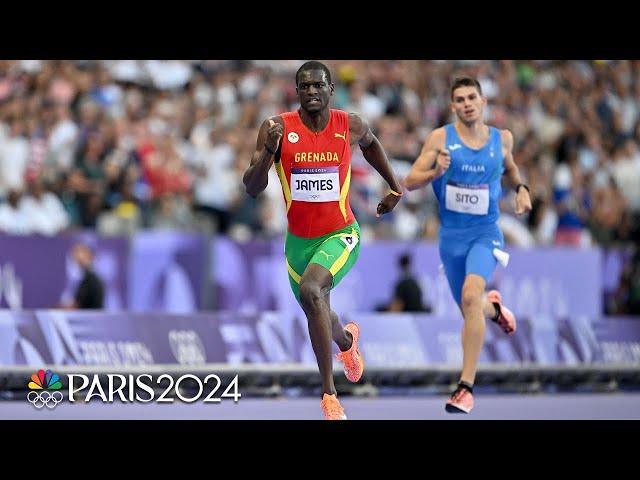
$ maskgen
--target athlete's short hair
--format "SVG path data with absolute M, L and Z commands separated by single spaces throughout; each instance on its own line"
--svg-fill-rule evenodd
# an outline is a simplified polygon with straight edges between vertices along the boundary
M 457 88 L 464 87 L 475 87 L 478 91 L 482 97 L 482 90 L 481 86 L 479 82 L 476 78 L 466 76 L 464 77 L 459 77 L 455 79 L 452 85 L 450 90 L 451 100 L 453 100 L 453 96 L 454 92 Z
M 296 87 L 299 82 L 299 77 L 302 72 L 314 70 L 323 70 L 330 85 L 332 83 L 331 74 L 327 66 L 320 62 L 316 61 L 308 61 L 301 66 L 296 73 Z

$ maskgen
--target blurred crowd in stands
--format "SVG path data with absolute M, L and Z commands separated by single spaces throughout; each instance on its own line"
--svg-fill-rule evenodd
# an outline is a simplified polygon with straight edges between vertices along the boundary
M 244 193 L 241 178 L 255 148 L 258 127 L 266 117 L 297 108 L 294 73 L 304 60 L 132 61 L 62 61 L 0 61 L 0 233 L 52 235 L 73 229 L 94 229 L 105 235 L 128 235 L 142 228 L 225 233 L 239 240 L 283 235 L 287 223 L 278 177 L 272 170 L 267 190 L 255 200 Z M 505 187 L 500 223 L 509 244 L 523 247 L 559 245 L 581 249 L 596 245 L 623 257 L 605 302 L 607 313 L 640 313 L 640 61 L 342 61 L 328 61 L 336 88 L 332 106 L 364 115 L 384 147 L 399 178 L 405 176 L 429 131 L 452 120 L 449 104 L 449 86 L 454 77 L 465 74 L 478 77 L 488 101 L 486 122 L 514 132 L 514 157 L 533 196 L 533 210 L 527 217 L 515 217 L 512 192 Z M 387 187 L 356 149 L 353 156 L 351 202 L 365 239 L 436 239 L 438 226 L 437 205 L 431 188 L 409 193 L 390 217 L 375 219 L 375 207 Z

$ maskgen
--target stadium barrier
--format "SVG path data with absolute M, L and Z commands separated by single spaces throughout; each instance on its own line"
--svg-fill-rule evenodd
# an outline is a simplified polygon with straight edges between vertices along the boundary
M 306 393 L 318 388 L 320 381 L 304 318 L 276 312 L 250 313 L 224 312 L 183 315 L 156 313 L 127 313 L 53 310 L 15 311 L 2 310 L 0 314 L 0 392 L 25 391 L 31 375 L 38 370 L 51 370 L 64 378 L 67 374 L 179 375 L 192 374 L 202 379 L 213 372 L 226 382 L 236 375 L 245 394 L 280 394 L 285 390 Z M 529 391 L 586 388 L 606 391 L 640 386 L 640 322 L 634 318 L 608 317 L 592 319 L 587 317 L 520 317 L 516 335 L 506 336 L 493 323 L 488 325 L 485 346 L 481 355 L 477 383 L 496 389 Z M 407 391 L 424 392 L 447 390 L 457 379 L 461 363 L 460 319 L 422 314 L 352 313 L 343 318 L 356 321 L 362 326 L 361 349 L 366 361 L 365 375 L 359 384 L 349 384 L 340 373 L 340 363 L 334 363 L 338 390 L 365 395 L 401 388 Z

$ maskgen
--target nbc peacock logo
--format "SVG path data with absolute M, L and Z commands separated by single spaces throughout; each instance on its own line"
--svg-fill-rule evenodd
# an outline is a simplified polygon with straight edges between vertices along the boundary
M 45 371 L 41 369 L 30 377 L 28 387 L 31 391 L 27 394 L 27 399 L 35 408 L 40 409 L 44 407 L 51 409 L 55 408 L 63 399 L 63 394 L 59 391 L 63 386 L 58 375 L 49 370 Z

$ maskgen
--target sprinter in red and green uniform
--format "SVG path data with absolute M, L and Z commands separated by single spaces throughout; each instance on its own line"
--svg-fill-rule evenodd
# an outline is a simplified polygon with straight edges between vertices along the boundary
M 401 187 L 394 176 L 383 148 L 364 119 L 357 115 L 329 108 L 334 89 L 328 68 L 320 62 L 311 61 L 302 65 L 296 74 L 296 88 L 300 103 L 300 109 L 266 119 L 261 125 L 254 154 L 243 179 L 247 191 L 253 198 L 267 187 L 269 168 L 274 164 L 280 180 L 287 210 L 288 228 L 285 244 L 285 252 L 289 279 L 294 293 L 307 317 L 310 336 L 322 379 L 322 409 L 326 419 L 346 419 L 344 411 L 337 399 L 332 374 L 332 338 L 339 347 L 338 359 L 344 363 L 345 374 L 350 381 L 357 382 L 363 373 L 364 362 L 358 348 L 359 327 L 352 322 L 343 327 L 330 305 L 330 293 L 355 263 L 360 250 L 360 229 L 348 202 L 351 173 L 351 148 L 358 144 L 365 158 L 389 184 L 389 193 L 378 203 L 377 216 L 393 211 L 402 194 Z

